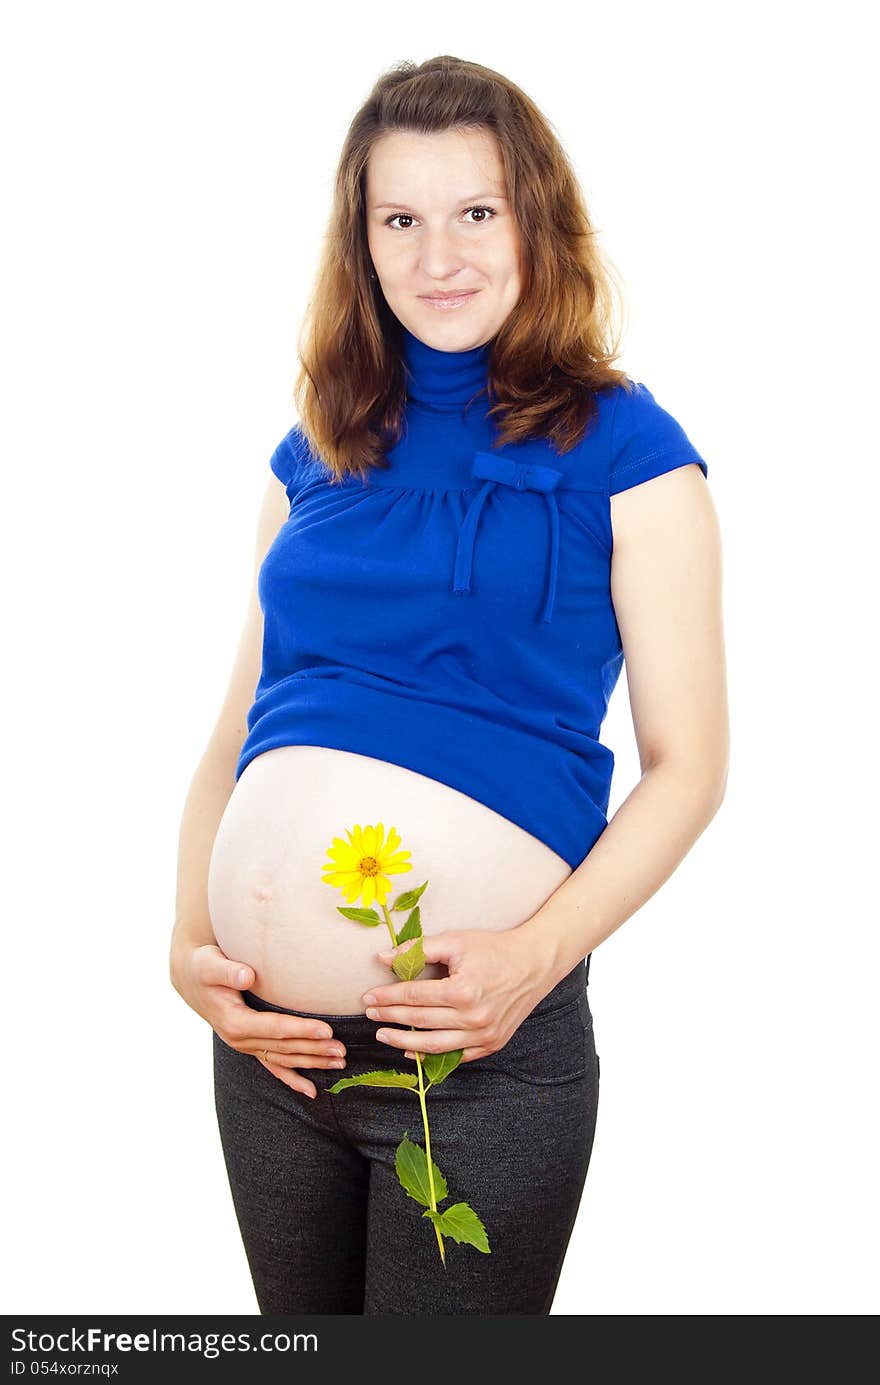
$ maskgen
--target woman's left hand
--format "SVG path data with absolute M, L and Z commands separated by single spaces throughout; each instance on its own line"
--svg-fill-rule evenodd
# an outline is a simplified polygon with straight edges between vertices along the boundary
M 449 931 L 422 938 L 426 963 L 445 962 L 450 975 L 434 979 L 398 980 L 386 986 L 374 987 L 363 996 L 367 1016 L 386 1025 L 377 1031 L 376 1039 L 405 1051 L 407 1055 L 463 1050 L 462 1063 L 484 1057 L 501 1049 L 538 1002 L 552 989 L 553 979 L 547 974 L 527 932 L 516 928 L 502 931 Z M 409 941 L 378 955 L 390 968 L 396 954 L 405 952 L 413 943 Z M 388 1023 L 414 1026 L 431 1033 L 419 1033 L 416 1044 L 411 1030 L 387 1028 Z

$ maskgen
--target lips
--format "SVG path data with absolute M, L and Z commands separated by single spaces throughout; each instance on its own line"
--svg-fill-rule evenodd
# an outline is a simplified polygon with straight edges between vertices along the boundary
M 434 309 L 449 310 L 462 306 L 472 299 L 478 291 L 472 290 L 459 293 L 443 295 L 420 295 L 421 300 Z
M 422 298 L 434 300 L 448 300 L 472 295 L 476 290 L 464 290 L 456 292 L 435 293 L 420 295 Z

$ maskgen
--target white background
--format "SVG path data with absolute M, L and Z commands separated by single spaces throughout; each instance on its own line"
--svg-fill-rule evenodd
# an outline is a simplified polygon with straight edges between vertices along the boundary
M 167 976 L 180 810 L 227 681 L 245 609 L 256 523 L 270 453 L 291 424 L 295 347 L 345 129 L 376 77 L 396 60 L 452 53 L 504 71 L 544 109 L 574 161 L 604 247 L 625 281 L 628 321 L 622 365 L 678 418 L 704 457 L 723 530 L 733 756 L 725 805 L 669 882 L 594 954 L 589 984 L 603 1081 L 593 1163 L 552 1312 L 571 1315 L 862 1314 L 877 1312 L 876 985 L 876 616 L 867 581 L 876 571 L 876 221 L 872 221 L 869 87 L 875 76 L 863 4 L 480 5 L 105 3 L 7 6 L 2 32 L 4 575 L 9 662 L 5 682 L 5 1311 L 27 1313 L 257 1313 L 215 1128 L 209 1028 L 174 993 Z M 638 780 L 638 765 L 623 675 L 602 734 L 617 756 L 612 813 Z

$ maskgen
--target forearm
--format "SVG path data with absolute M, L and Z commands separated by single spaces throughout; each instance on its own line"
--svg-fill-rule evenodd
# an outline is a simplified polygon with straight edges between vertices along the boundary
M 632 915 L 657 891 L 673 872 L 716 813 L 724 795 L 724 779 L 670 760 L 651 766 L 619 808 L 587 856 L 538 911 L 518 929 L 536 973 L 553 986 Z
M 239 748 L 232 739 L 215 731 L 195 771 L 184 806 L 179 834 L 175 920 L 171 943 L 172 954 L 179 945 L 196 945 L 215 942 L 209 911 L 207 885 L 210 859 L 219 825 L 235 784 L 235 770 Z

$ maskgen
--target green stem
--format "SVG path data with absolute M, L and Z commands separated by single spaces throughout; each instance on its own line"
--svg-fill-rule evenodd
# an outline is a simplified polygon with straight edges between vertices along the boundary
M 432 1210 L 437 1211 L 436 1191 L 433 1176 L 433 1170 L 427 1109 L 425 1097 L 426 1093 L 423 1070 L 420 1056 L 417 1051 L 415 1054 L 418 1072 L 419 1086 L 419 1098 L 422 1114 L 426 1148 L 427 1166 Z M 445 1254 L 442 1234 L 435 1220 L 434 1224 L 441 1258 L 445 1266 Z
M 424 1074 L 419 1053 L 414 1050 L 418 1073 L 418 1092 L 424 1131 L 429 1185 L 432 1211 L 437 1211 L 436 1191 L 433 1176 L 433 1167 L 431 1153 L 430 1136 L 426 1102 L 425 1098 L 427 1089 L 424 1082 Z M 381 905 L 394 947 L 398 945 L 392 922 L 387 907 L 383 904 Z M 445 1252 L 442 1234 L 437 1223 L 433 1222 L 442 1261 L 445 1267 Z M 416 1032 L 416 1026 L 410 1026 L 411 1031 Z
M 396 936 L 388 909 L 384 904 L 381 904 L 386 923 L 391 937 L 393 948 L 398 945 Z

